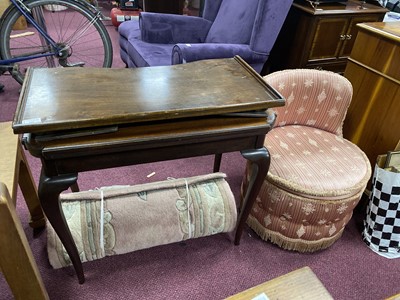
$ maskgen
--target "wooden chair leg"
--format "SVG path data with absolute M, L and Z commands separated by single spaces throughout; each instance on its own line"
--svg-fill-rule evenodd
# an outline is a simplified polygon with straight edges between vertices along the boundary
M 39 200 L 38 195 L 37 188 L 35 184 L 30 170 L 27 164 L 26 158 L 23 149 L 19 144 L 17 155 L 17 161 L 19 164 L 19 169 L 18 182 L 22 193 L 26 202 L 29 211 L 31 216 L 30 226 L 35 229 L 44 227 L 46 223 L 45 219 Z
M 36 187 L 29 168 L 18 136 L 13 133 L 11 122 L 2 122 L 0 125 L 0 134 L 2 141 L 0 144 L 0 176 L 0 269 L 9 285 L 14 296 L 14 299 L 49 299 L 36 263 L 35 261 L 23 228 L 16 212 L 17 188 L 19 184 L 31 216 L 31 220 L 30 225 L 34 228 L 44 227 L 45 223 L 45 219 L 40 204 Z
M 36 299 L 49 299 L 29 245 L 20 221 L 17 215 L 6 186 L 2 182 L 0 185 L 0 267 L 13 293 L 15 299 Z

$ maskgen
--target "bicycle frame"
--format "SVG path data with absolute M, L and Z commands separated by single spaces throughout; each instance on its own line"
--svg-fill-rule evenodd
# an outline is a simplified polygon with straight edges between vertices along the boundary
M 28 7 L 26 7 L 22 0 L 10 0 L 12 4 L 10 5 L 14 5 L 29 22 L 33 26 L 37 29 L 40 34 L 48 44 L 53 50 L 53 51 L 45 53 L 34 55 L 24 56 L 16 58 L 8 59 L 6 60 L 0 59 L 0 69 L 4 68 L 8 69 L 10 64 L 11 65 L 18 62 L 25 61 L 38 58 L 53 56 L 61 57 L 63 48 L 58 45 L 47 33 L 45 29 L 45 24 L 39 24 L 31 14 L 32 13 Z M 96 12 L 96 16 L 100 16 L 100 20 L 102 16 L 100 11 L 95 7 L 85 1 L 71 0 L 76 1 L 83 4 L 91 10 Z

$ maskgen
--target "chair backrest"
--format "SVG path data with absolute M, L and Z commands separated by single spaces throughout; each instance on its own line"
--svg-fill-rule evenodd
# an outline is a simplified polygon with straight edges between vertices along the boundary
M 283 24 L 293 0 L 231 0 L 206 0 L 203 13 L 203 17 L 213 22 L 205 41 L 207 43 L 220 43 L 243 44 L 248 44 L 253 51 L 263 54 L 269 54 Z
M 242 44 L 249 44 L 255 21 L 259 0 L 223 0 L 220 5 L 218 12 L 205 40 L 206 43 L 219 43 Z
M 205 0 L 204 5 L 204 6 L 201 16 L 202 14 L 202 17 L 212 22 L 214 22 L 215 19 L 217 15 L 221 4 L 223 0 Z
M 297 69 L 274 72 L 268 75 L 264 76 L 264 80 L 278 91 L 286 100 L 286 106 L 273 109 L 278 115 L 274 126 L 297 125 L 305 125 L 327 131 L 342 136 L 342 126 L 347 110 L 352 98 L 353 89 L 351 83 L 344 77 L 336 73 L 312 69 Z

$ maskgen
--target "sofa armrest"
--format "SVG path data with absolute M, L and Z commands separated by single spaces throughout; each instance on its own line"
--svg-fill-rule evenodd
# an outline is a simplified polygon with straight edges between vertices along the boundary
M 208 32 L 213 22 L 204 19 L 200 17 L 180 15 L 144 12 L 141 12 L 139 19 L 139 24 L 141 32 L 141 37 L 142 41 L 150 43 L 170 44 L 183 43 L 202 43 L 205 39 Z
M 204 43 L 200 44 L 177 44 L 173 47 L 172 54 L 172 64 L 178 64 L 190 62 L 207 59 L 230 58 L 235 57 L 233 56 L 238 55 L 244 59 L 247 63 L 252 63 L 260 61 L 265 60 L 265 57 L 253 52 L 249 47 L 249 45 L 241 44 L 231 44 L 209 43 Z

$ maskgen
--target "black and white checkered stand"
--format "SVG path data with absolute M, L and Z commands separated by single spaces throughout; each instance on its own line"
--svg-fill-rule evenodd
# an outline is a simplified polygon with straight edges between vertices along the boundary
M 400 173 L 396 173 L 388 171 L 376 166 L 372 183 L 372 187 L 370 199 L 367 209 L 366 216 L 364 222 L 364 229 L 362 233 L 363 239 L 368 246 L 375 252 L 382 256 L 389 258 L 400 258 Z

